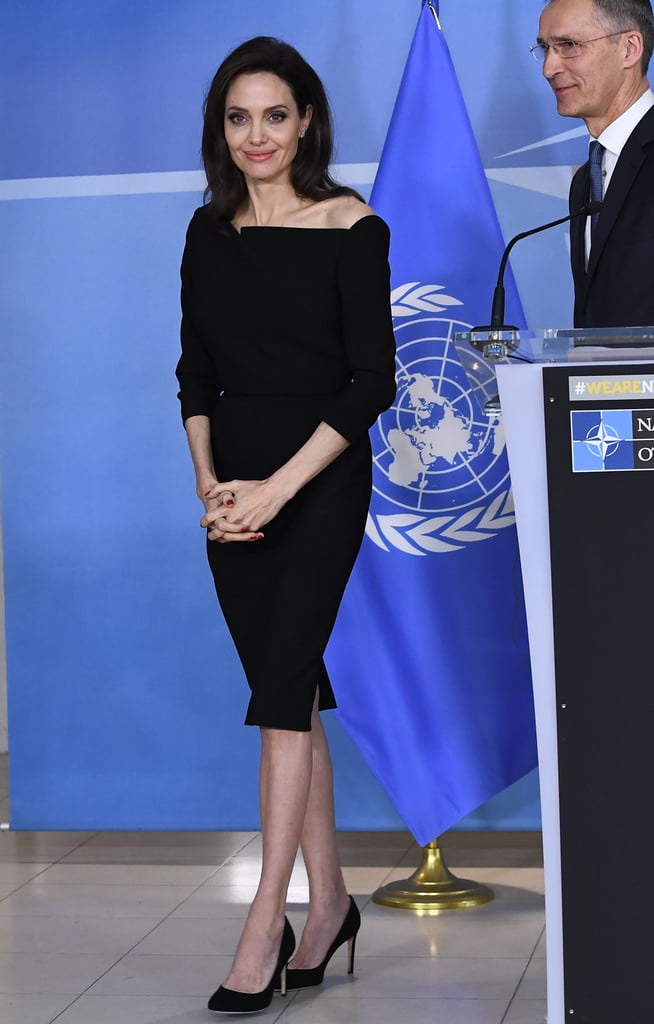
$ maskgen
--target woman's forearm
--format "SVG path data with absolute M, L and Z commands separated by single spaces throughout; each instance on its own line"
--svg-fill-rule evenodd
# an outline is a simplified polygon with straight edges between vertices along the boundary
M 321 422 L 309 439 L 289 460 L 270 476 L 269 483 L 278 491 L 285 502 L 289 500 L 307 483 L 316 476 L 332 462 L 350 445 L 344 437 L 325 422 Z
M 184 425 L 186 430 L 189 447 L 195 471 L 198 497 L 203 498 L 208 490 L 215 484 L 216 478 L 211 447 L 210 422 L 208 416 L 196 415 L 187 418 Z

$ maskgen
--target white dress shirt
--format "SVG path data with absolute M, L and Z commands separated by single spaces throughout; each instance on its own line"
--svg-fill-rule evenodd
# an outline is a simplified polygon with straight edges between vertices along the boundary
M 602 199 L 605 195 L 619 157 L 628 139 L 645 114 L 654 104 L 654 92 L 649 88 L 638 100 L 604 130 L 597 139 L 604 148 L 602 163 Z M 586 226 L 586 263 L 590 252 L 590 234 L 591 220 L 588 216 Z M 594 137 L 589 136 L 589 141 Z

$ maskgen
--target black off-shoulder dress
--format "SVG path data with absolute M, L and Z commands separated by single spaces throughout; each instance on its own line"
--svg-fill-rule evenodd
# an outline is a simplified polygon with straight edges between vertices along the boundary
M 394 344 L 389 296 L 388 228 L 380 218 L 368 214 L 348 229 L 246 227 L 239 233 L 231 224 L 214 221 L 206 206 L 196 211 L 189 226 L 182 264 L 182 354 L 177 368 L 183 417 L 208 415 L 217 479 L 265 479 L 300 448 L 323 420 L 349 441 L 349 447 L 303 488 L 263 530 L 264 539 L 253 543 L 206 543 L 219 601 L 252 690 L 245 724 L 308 732 L 316 688 L 322 710 L 336 705 L 323 657 L 342 596 L 362 540 L 371 491 L 371 456 L 368 428 L 395 397 Z

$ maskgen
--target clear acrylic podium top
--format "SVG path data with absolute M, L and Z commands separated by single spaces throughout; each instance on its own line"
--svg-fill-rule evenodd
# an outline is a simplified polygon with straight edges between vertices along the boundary
M 499 363 L 579 363 L 631 361 L 654 362 L 654 326 L 640 327 L 579 329 L 571 328 L 550 328 L 538 330 L 516 329 L 475 329 L 455 334 L 454 341 L 458 356 L 482 407 L 489 414 L 498 413 L 499 405 L 494 367 Z

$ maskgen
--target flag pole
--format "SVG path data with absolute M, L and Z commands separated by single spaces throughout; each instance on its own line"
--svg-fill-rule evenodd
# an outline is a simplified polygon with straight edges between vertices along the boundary
M 389 883 L 376 890 L 372 896 L 373 903 L 397 909 L 408 909 L 416 911 L 423 915 L 436 914 L 445 910 L 471 908 L 494 900 L 493 890 L 482 884 L 468 879 L 458 878 L 451 873 L 446 865 L 437 838 L 424 847 L 422 853 L 422 861 L 419 867 L 409 878 Z

